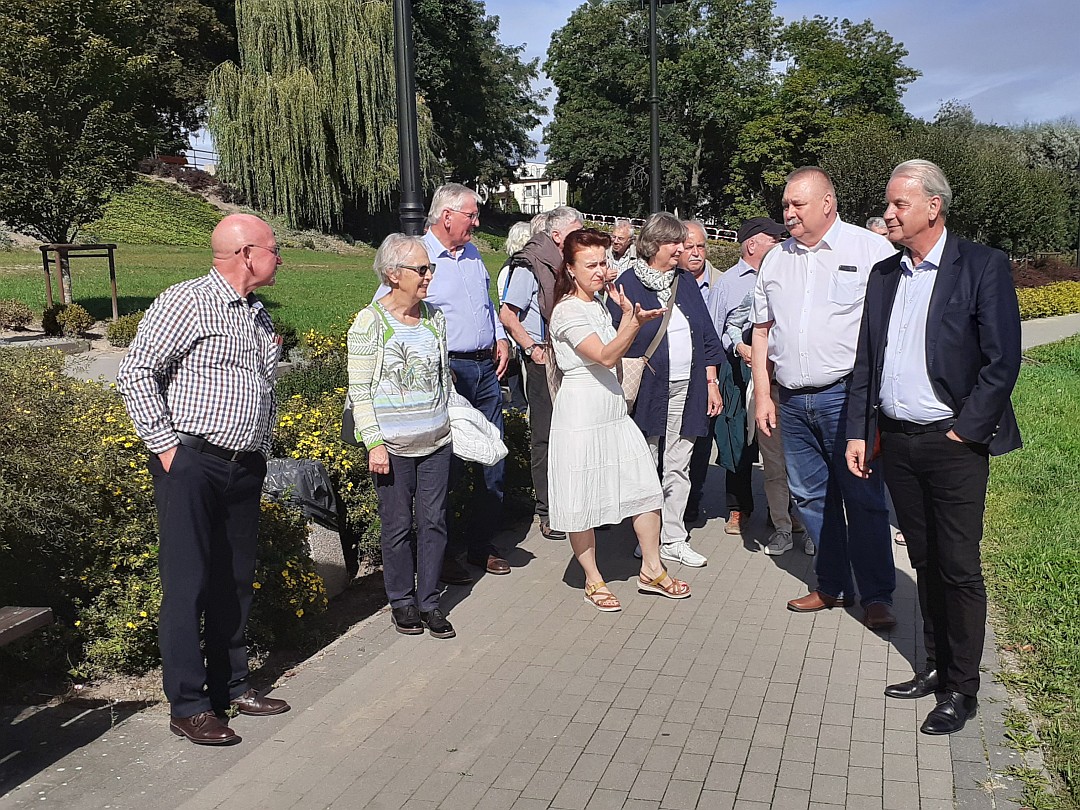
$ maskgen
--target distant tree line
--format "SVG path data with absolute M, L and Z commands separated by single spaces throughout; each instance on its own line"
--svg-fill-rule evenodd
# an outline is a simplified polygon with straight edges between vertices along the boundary
M 856 223 L 882 212 L 884 186 L 893 165 L 917 156 L 940 163 L 957 192 L 949 223 L 954 229 L 1017 254 L 1074 247 L 1080 200 L 1076 168 L 1080 152 L 1080 126 L 1069 120 L 1007 128 L 978 123 L 968 108 L 950 101 L 930 123 L 911 117 L 902 106 L 903 92 L 920 74 L 905 64 L 906 48 L 871 23 L 817 17 L 787 22 L 774 15 L 773 0 L 691 0 L 662 9 L 658 26 L 660 63 L 662 198 L 665 209 L 717 218 L 731 224 L 761 214 L 778 216 L 784 176 L 799 165 L 822 164 L 836 179 L 841 215 Z M 553 119 L 545 133 L 551 172 L 569 181 L 574 202 L 585 209 L 629 214 L 645 213 L 649 196 L 649 90 L 647 13 L 625 0 L 592 0 L 574 11 L 565 25 L 553 33 L 545 68 L 558 92 Z

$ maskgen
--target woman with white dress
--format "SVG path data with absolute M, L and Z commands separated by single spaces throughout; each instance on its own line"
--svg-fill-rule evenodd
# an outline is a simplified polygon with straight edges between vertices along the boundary
M 668 576 L 658 554 L 663 496 L 652 454 L 640 430 L 629 417 L 615 367 L 633 341 L 643 323 L 663 316 L 664 309 L 644 310 L 627 299 L 606 280 L 609 236 L 591 228 L 569 233 L 563 245 L 564 266 L 556 283 L 550 331 L 556 364 L 564 376 L 553 404 L 548 461 L 550 520 L 552 528 L 568 532 L 574 553 L 585 574 L 585 600 L 604 613 L 621 610 L 621 604 L 604 582 L 596 565 L 594 527 L 619 523 L 629 515 L 643 553 L 638 589 L 670 598 L 685 598 L 691 594 L 688 584 Z M 606 289 L 609 299 L 620 306 L 624 316 L 617 331 L 597 294 Z

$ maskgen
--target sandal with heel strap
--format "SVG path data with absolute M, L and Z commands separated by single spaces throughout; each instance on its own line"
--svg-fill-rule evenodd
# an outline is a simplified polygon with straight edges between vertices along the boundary
M 600 581 L 595 583 L 587 583 L 585 587 L 584 601 L 590 604 L 598 610 L 602 612 L 617 612 L 621 610 L 621 604 L 617 598 L 611 592 L 604 581 Z
M 672 599 L 683 599 L 691 596 L 689 583 L 670 577 L 666 569 L 662 574 L 652 580 L 646 580 L 639 573 L 638 588 L 640 592 L 657 594 Z

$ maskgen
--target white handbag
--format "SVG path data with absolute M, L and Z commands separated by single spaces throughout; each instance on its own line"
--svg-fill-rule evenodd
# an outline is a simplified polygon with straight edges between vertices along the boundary
M 455 390 L 450 390 L 448 405 L 453 454 L 463 460 L 476 462 L 486 466 L 492 466 L 506 457 L 509 452 L 501 437 L 499 429 Z

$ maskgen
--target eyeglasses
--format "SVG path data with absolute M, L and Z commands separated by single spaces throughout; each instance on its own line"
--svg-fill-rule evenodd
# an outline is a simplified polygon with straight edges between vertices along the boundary
M 396 265 L 400 268 L 409 269 L 417 273 L 421 279 L 434 275 L 435 269 L 435 265 L 431 264 L 421 265 L 417 266 L 401 264 L 402 265 Z
M 247 244 L 238 248 L 234 251 L 234 255 L 236 255 L 246 248 L 250 248 L 255 247 L 263 249 L 273 253 L 276 256 L 280 257 L 281 253 L 281 248 L 277 245 L 270 247 L 254 244 Z
M 480 218 L 480 214 L 479 211 L 471 212 L 467 212 L 460 209 L 449 209 L 462 214 L 468 217 L 471 222 L 478 222 Z

